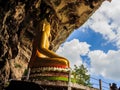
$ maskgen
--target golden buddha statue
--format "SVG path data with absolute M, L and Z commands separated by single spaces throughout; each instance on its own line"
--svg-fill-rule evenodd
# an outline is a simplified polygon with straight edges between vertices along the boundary
M 33 49 L 31 58 L 29 64 L 29 68 L 33 68 L 44 67 L 52 67 L 69 68 L 69 61 L 65 58 L 58 55 L 53 52 L 54 51 L 49 50 L 49 38 L 51 34 L 50 33 L 50 24 L 45 18 L 38 27 L 36 32 L 36 36 L 34 41 L 33 44 Z M 43 30 L 40 30 L 41 29 Z

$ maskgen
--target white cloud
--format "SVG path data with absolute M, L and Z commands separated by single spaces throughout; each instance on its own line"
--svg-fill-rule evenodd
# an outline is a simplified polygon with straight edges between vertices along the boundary
M 119 59 L 120 54 L 120 50 L 117 51 L 111 50 L 110 50 L 106 53 L 102 52 L 104 51 L 98 50 L 90 51 L 89 47 L 91 46 L 85 42 L 80 42 L 76 39 L 73 40 L 69 42 L 65 42 L 57 51 L 58 54 L 65 57 L 70 60 L 70 61 L 72 68 L 74 64 L 78 65 L 82 64 L 82 57 L 81 59 L 80 55 L 88 55 L 91 61 L 91 73 L 100 74 L 107 78 L 113 79 L 115 80 L 119 80 L 120 78 L 120 69 L 119 71 L 120 65 L 120 57 Z M 115 42 L 113 43 L 120 49 L 120 29 L 119 24 L 120 26 L 120 19 L 119 21 L 120 15 L 120 0 L 112 0 L 112 2 L 110 3 L 106 1 L 103 4 L 86 23 L 82 28 L 84 28 L 81 30 L 85 30 L 87 26 L 88 27 L 89 27 L 94 30 L 94 31 L 99 33 L 102 34 L 105 39 L 109 41 L 105 43 L 111 42 Z
M 120 79 L 119 75 L 120 77 L 120 69 L 119 71 L 120 66 L 119 63 L 120 65 L 120 60 L 119 56 L 120 54 L 120 50 L 116 51 L 114 50 L 110 50 L 106 53 L 102 52 L 104 51 L 98 50 L 90 51 L 90 45 L 85 42 L 79 42 L 79 40 L 78 39 L 74 39 L 69 42 L 65 42 L 61 47 L 60 46 L 56 53 L 62 56 L 67 58 L 70 62 L 72 69 L 74 65 L 81 65 L 82 63 L 82 58 L 79 56 L 84 55 L 88 55 L 89 59 L 90 59 L 91 63 L 90 73 L 92 74 L 101 75 L 107 78 L 115 80 L 119 80 Z
M 72 68 L 74 65 L 81 65 L 82 63 L 82 57 L 81 59 L 80 55 L 86 55 L 89 51 L 89 49 L 90 45 L 89 45 L 85 42 L 79 42 L 79 40 L 75 39 L 73 39 L 73 40 L 69 42 L 65 42 L 63 46 L 61 48 L 60 46 L 56 53 L 67 58 L 70 62 Z
M 120 62 L 120 58 L 119 57 L 120 53 L 120 49 L 119 51 L 109 50 L 108 53 L 104 53 L 104 52 L 100 50 L 97 50 L 89 52 L 89 55 L 88 55 L 91 61 L 91 73 L 94 73 L 99 75 L 100 74 L 105 77 L 108 78 L 116 80 L 119 80 L 120 78 L 120 69 L 119 71 L 120 65 L 119 66 Z
M 102 4 L 102 5 L 86 23 L 83 27 L 89 27 L 94 31 L 99 33 L 103 35 L 103 38 L 107 40 L 108 42 L 105 43 L 111 42 L 115 45 L 120 49 L 120 29 L 119 24 L 120 26 L 120 19 L 119 21 L 120 15 L 120 0 L 112 0 L 112 2 L 110 3 L 106 1 Z M 95 51 L 90 51 L 89 53 L 89 57 L 91 61 L 91 71 L 95 73 L 96 74 L 100 74 L 108 78 L 119 80 L 120 78 L 120 69 L 119 71 L 120 65 L 119 66 L 120 61 L 119 57 L 120 53 L 120 50 L 116 51 L 112 50 L 109 50 L 108 53 L 104 53 L 103 51 L 99 50 L 93 50 Z
M 104 2 L 98 10 L 97 10 L 83 27 L 84 27 L 88 26 L 96 32 L 97 32 L 103 35 L 103 37 L 107 40 L 109 41 L 107 42 L 114 42 L 119 49 L 120 47 L 120 29 L 119 24 L 120 26 L 120 19 L 119 21 L 120 15 L 120 5 L 119 7 L 120 3 L 120 0 L 112 0 L 112 2 L 110 3 L 107 1 Z

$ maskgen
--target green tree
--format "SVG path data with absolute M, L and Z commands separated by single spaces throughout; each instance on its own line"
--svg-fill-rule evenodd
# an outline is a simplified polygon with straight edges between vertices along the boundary
M 90 82 L 90 75 L 88 73 L 87 67 L 86 69 L 83 64 L 79 66 L 74 65 L 74 69 L 72 71 L 72 75 L 73 75 L 76 82 L 76 83 L 81 84 L 87 86 L 91 86 L 92 84 Z

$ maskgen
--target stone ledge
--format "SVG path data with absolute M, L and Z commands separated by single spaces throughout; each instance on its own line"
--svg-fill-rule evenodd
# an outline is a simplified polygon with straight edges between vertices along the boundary
M 13 80 L 11 81 L 10 82 L 9 86 L 4 90 L 41 90 L 43 88 L 39 87 L 41 86 L 33 82 L 22 81 L 18 80 Z
M 34 81 L 36 82 L 27 81 L 13 80 L 12 80 L 9 85 L 5 90 L 68 90 L 69 86 L 71 89 L 72 90 L 99 90 L 99 89 L 87 87 L 82 85 L 74 84 L 76 83 L 70 83 L 68 86 L 68 82 L 56 81 L 46 81 L 48 80 L 40 81 Z
M 53 83 L 50 84 L 50 83 L 48 83 L 48 82 L 50 82 L 50 81 L 47 81 L 47 83 L 46 83 L 46 81 L 43 81 L 43 84 L 41 80 L 41 84 L 40 83 L 39 84 L 37 82 L 30 82 L 30 81 L 20 81 L 20 80 L 13 80 L 10 82 L 9 86 L 3 90 L 67 90 L 67 87 L 66 86 L 62 86 L 60 85 L 58 86 L 58 85 L 55 85 L 55 82 L 54 82 L 54 85 L 50 85 L 53 84 Z M 47 83 L 49 84 L 48 86 Z M 46 83 L 46 84 L 45 83 Z

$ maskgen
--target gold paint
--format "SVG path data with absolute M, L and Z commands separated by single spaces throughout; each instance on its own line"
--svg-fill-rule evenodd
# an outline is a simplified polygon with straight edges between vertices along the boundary
M 46 19 L 44 20 L 43 20 L 41 25 L 42 27 L 41 33 L 39 30 L 37 30 L 36 37 L 33 43 L 33 50 L 29 65 L 29 67 L 34 67 L 34 63 L 36 59 L 36 57 L 40 59 L 38 60 L 51 60 L 57 62 L 55 61 L 65 62 L 67 67 L 69 67 L 69 61 L 65 58 L 58 55 L 53 52 L 54 51 L 49 50 L 49 43 L 50 29 L 50 24 Z

